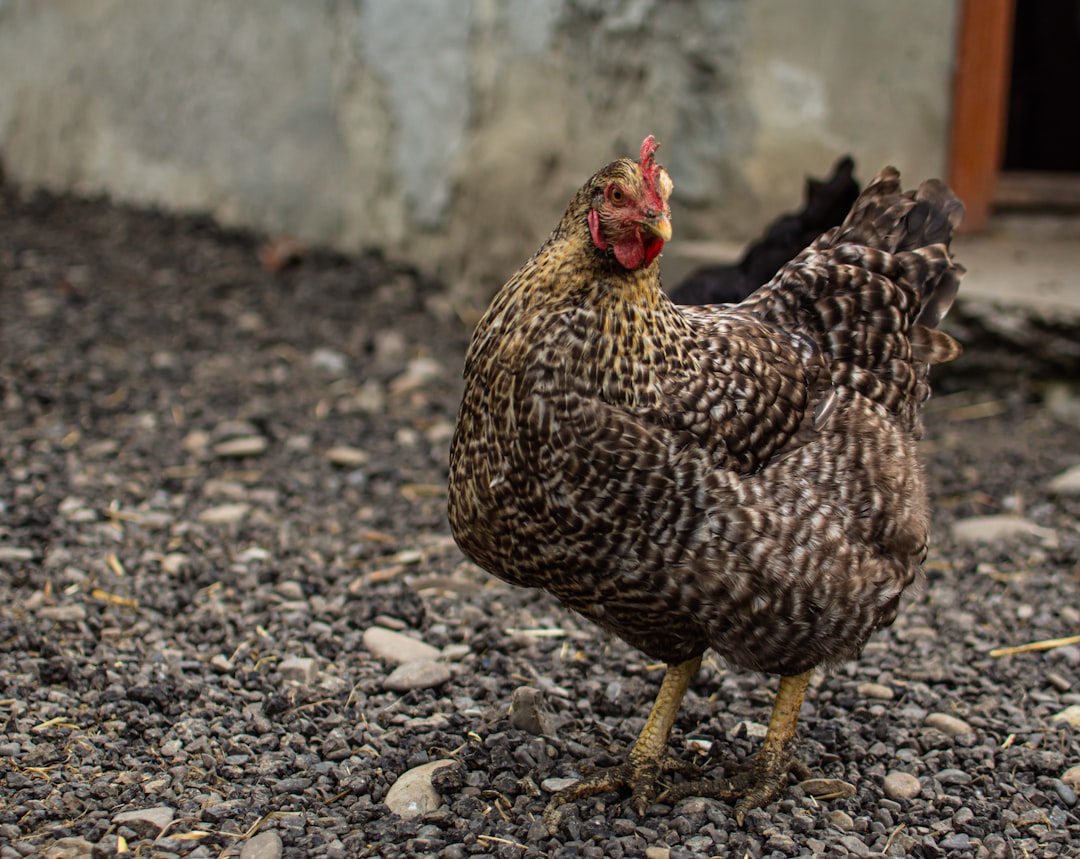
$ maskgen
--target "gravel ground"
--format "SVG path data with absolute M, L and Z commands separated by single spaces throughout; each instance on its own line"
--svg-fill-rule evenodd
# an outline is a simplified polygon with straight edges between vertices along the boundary
M 429 282 L 374 255 L 351 258 L 315 251 L 275 272 L 291 250 L 214 224 L 6 189 L 0 215 L 0 859 L 28 856 L 342 857 L 361 856 L 773 857 L 806 856 L 1080 857 L 1080 727 L 1080 648 L 1074 643 L 1003 656 L 991 650 L 1080 633 L 1080 494 L 1048 483 L 1080 462 L 1077 394 L 1034 375 L 1007 372 L 1011 355 L 975 350 L 939 375 L 924 445 L 937 509 L 928 585 L 861 658 L 816 682 L 802 713 L 800 751 L 817 775 L 853 785 L 851 796 L 814 800 L 799 787 L 737 829 L 727 805 L 692 798 L 637 818 L 614 794 L 594 798 L 568 814 L 560 834 L 549 836 L 538 818 L 551 790 L 589 764 L 611 764 L 634 741 L 662 669 L 565 612 L 543 594 L 512 589 L 466 563 L 449 538 L 444 516 L 446 460 L 467 333 Z M 672 741 L 706 765 L 755 751 L 777 679 L 730 671 L 710 657 L 683 707 Z

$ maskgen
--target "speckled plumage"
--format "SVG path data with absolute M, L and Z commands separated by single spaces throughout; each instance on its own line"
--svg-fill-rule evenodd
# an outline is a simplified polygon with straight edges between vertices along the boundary
M 930 180 L 916 192 L 901 193 L 898 172 L 887 167 L 862 193 L 844 224 L 826 233 L 739 306 L 676 307 L 661 291 L 658 260 L 630 270 L 590 239 L 588 214 L 611 181 L 641 181 L 637 163 L 623 158 L 596 174 L 576 195 L 552 236 L 500 291 L 476 329 L 465 364 L 466 387 L 451 452 L 449 514 L 453 534 L 464 552 L 484 569 L 513 584 L 546 589 L 568 606 L 656 659 L 677 664 L 711 648 L 735 666 L 789 675 L 858 655 L 872 632 L 894 620 L 901 592 L 920 577 L 929 527 L 926 490 L 916 454 L 920 407 L 929 394 L 928 365 L 955 357 L 960 348 L 935 327 L 953 300 L 962 270 L 949 256 L 948 243 L 963 207 L 943 184 Z

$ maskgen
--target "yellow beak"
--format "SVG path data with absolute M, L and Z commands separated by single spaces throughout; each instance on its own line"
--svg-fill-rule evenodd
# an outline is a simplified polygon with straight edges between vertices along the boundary
M 639 221 L 640 225 L 658 237 L 665 242 L 670 241 L 672 234 L 672 227 L 669 217 L 664 213 L 656 213 L 648 216 Z

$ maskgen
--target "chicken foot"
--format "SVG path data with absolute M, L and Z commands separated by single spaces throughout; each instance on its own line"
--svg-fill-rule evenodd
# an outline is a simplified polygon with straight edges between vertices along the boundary
M 557 831 L 563 805 L 606 792 L 623 788 L 631 789 L 631 805 L 639 815 L 643 815 L 650 802 L 657 796 L 660 776 L 666 773 L 678 773 L 701 782 L 701 772 L 698 767 L 668 755 L 666 749 L 671 730 L 685 694 L 702 662 L 698 656 L 677 665 L 669 665 L 645 725 L 624 763 L 613 767 L 601 769 L 555 795 L 544 810 L 543 820 L 552 833 Z
M 717 798 L 735 805 L 736 823 L 741 826 L 746 815 L 751 809 L 763 806 L 779 798 L 787 782 L 789 772 L 801 779 L 809 778 L 810 773 L 807 767 L 792 755 L 798 715 L 812 674 L 811 670 L 798 675 L 785 676 L 781 678 L 765 739 L 762 747 L 752 762 L 730 778 L 718 779 L 700 779 L 680 784 L 666 790 L 660 797 L 661 801 L 673 803 L 690 795 Z

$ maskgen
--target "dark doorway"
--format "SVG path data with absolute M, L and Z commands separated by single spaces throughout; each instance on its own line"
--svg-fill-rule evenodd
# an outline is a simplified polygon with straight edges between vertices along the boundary
M 1039 2 L 1018 3 L 1015 10 L 1013 53 L 1004 166 L 1004 170 L 1071 172 L 1080 172 L 1080 0 L 1039 0 Z

